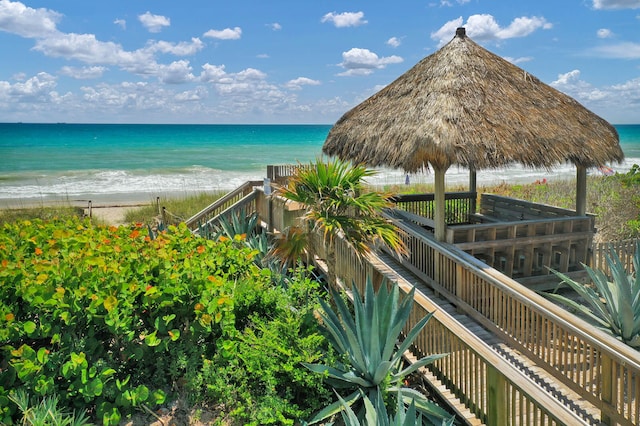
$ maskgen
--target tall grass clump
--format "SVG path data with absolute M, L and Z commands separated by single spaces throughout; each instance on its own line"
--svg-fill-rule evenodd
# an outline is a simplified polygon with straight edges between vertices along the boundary
M 80 207 L 76 207 L 68 205 L 56 206 L 48 206 L 42 205 L 41 206 L 14 208 L 0 209 L 0 225 L 17 221 L 22 220 L 38 219 L 43 220 L 50 220 L 58 218 L 81 218 L 84 214 L 84 209 Z
M 165 215 L 166 225 L 177 225 L 181 222 L 185 221 L 192 216 L 210 205 L 223 196 L 226 192 L 222 192 L 201 193 L 179 197 L 171 197 L 160 200 L 158 206 L 158 200 L 154 200 L 153 202 L 146 206 L 128 210 L 125 216 L 125 223 L 138 223 L 153 224 L 156 220 L 161 218 L 161 214 L 163 206 L 167 214 Z

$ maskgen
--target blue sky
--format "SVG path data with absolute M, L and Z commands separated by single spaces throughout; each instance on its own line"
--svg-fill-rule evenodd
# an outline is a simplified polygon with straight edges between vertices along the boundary
M 453 38 L 456 26 L 465 26 L 468 36 L 489 50 L 505 58 L 572 97 L 613 124 L 640 123 L 640 0 L 543 0 L 529 1 L 493 0 L 355 1 L 236 0 L 232 1 L 188 0 L 89 1 L 85 0 L 33 1 L 0 0 L 0 122 L 197 123 L 333 123 L 345 112 L 386 85 Z

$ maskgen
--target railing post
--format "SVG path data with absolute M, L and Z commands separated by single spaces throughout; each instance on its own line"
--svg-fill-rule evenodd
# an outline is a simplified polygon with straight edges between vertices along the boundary
M 457 297 L 462 300 L 466 300 L 466 288 L 467 284 L 465 280 L 464 281 L 465 276 L 463 267 L 460 263 L 456 263 L 455 270 L 456 270 L 455 279 L 455 285 L 454 289 L 456 298 Z M 458 306 L 458 313 L 464 313 L 462 308 Z
M 601 353 L 600 355 L 601 369 L 600 373 L 601 387 L 601 398 L 604 403 L 612 407 L 613 403 L 614 378 L 613 365 L 612 359 L 607 354 Z M 607 410 L 601 410 L 601 417 L 603 424 L 612 425 L 612 418 L 607 414 Z
M 506 383 L 504 377 L 494 366 L 487 364 L 487 426 L 503 426 L 508 424 L 507 413 L 507 404 Z

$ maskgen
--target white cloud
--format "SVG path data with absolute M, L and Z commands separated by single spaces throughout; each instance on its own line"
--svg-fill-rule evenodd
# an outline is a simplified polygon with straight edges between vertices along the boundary
M 613 36 L 612 30 L 603 28 L 597 31 L 597 37 L 600 38 L 609 38 Z
M 440 6 L 450 7 L 454 5 L 453 4 L 451 1 L 447 0 L 441 0 L 440 2 Z M 456 3 L 461 5 L 469 2 L 472 0 L 456 0 Z
M 620 84 L 598 88 L 585 81 L 580 79 L 580 70 L 574 70 L 567 73 L 559 75 L 557 80 L 551 83 L 552 86 L 574 98 L 585 105 L 588 108 L 600 114 L 615 117 L 618 122 L 636 123 L 638 111 L 640 108 L 640 78 L 633 79 Z M 624 109 L 620 109 L 620 105 L 625 105 Z
M 170 19 L 160 15 L 155 15 L 147 11 L 147 12 L 137 17 L 142 24 L 149 32 L 156 33 L 160 32 L 164 27 L 170 26 Z
M 215 30 L 211 29 L 204 34 L 204 37 L 219 39 L 224 40 L 235 40 L 241 38 L 242 30 L 240 27 L 236 27 L 232 29 L 231 28 L 227 28 L 223 30 Z
M 596 9 L 635 9 L 640 8 L 640 0 L 593 0 L 593 7 Z
M 368 21 L 364 20 L 364 13 L 360 11 L 361 12 L 345 12 L 338 14 L 335 12 L 331 12 L 324 15 L 321 20 L 322 24 L 323 23 L 327 22 L 335 24 L 333 25 L 338 28 L 359 26 L 368 23 Z
M 158 77 L 160 81 L 166 84 L 182 84 L 194 80 L 195 76 L 191 72 L 192 70 L 189 61 L 184 60 L 175 61 L 168 65 L 160 65 L 158 68 Z
M 268 28 L 269 26 L 272 30 L 277 31 L 281 30 L 282 28 L 281 24 L 277 23 L 274 23 L 268 24 Z
M 184 91 L 179 93 L 175 95 L 174 99 L 178 102 L 191 102 L 205 100 L 208 96 L 208 92 L 206 88 L 202 87 L 198 87 L 194 90 Z
M 551 83 L 550 85 L 554 87 L 560 87 L 567 86 L 573 82 L 578 81 L 580 76 L 580 71 L 576 69 L 566 73 L 558 75 L 558 79 Z
M 595 48 L 591 49 L 590 53 L 600 57 L 626 59 L 640 59 L 640 43 L 626 42 L 623 42 L 604 46 L 599 46 Z
M 0 83 L 0 98 L 7 99 L 13 99 L 16 101 L 23 101 L 28 100 L 40 102 L 46 101 L 51 99 L 52 94 L 57 85 L 55 77 L 45 72 L 41 72 L 23 82 L 18 82 L 14 84 L 5 81 Z
M 514 64 L 518 64 L 528 62 L 532 60 L 534 59 L 531 57 L 524 57 L 516 58 L 508 57 L 504 57 L 504 59 Z
M 63 66 L 60 71 L 60 74 L 77 79 L 93 79 L 101 77 L 107 68 L 100 66 L 85 67 L 79 68 L 67 66 Z
M 215 82 L 219 81 L 226 76 L 225 65 L 218 66 L 207 63 L 202 66 L 202 71 L 200 75 L 200 81 L 205 82 Z
M 57 12 L 45 8 L 34 9 L 26 6 L 20 2 L 13 2 L 6 0 L 0 0 L 0 30 L 19 35 L 28 38 L 43 38 L 57 32 L 56 25 L 59 21 L 62 15 Z
M 73 33 L 65 34 L 59 33 L 54 37 L 38 40 L 33 50 L 41 51 L 47 56 L 78 60 L 90 64 L 103 64 L 116 65 L 126 69 L 146 69 L 148 65 L 154 61 L 150 53 L 142 51 L 127 52 L 118 44 L 111 42 L 103 42 L 96 40 L 95 35 L 91 34 L 77 34 Z
M 124 82 L 115 85 L 101 84 L 94 87 L 81 87 L 83 93 L 82 97 L 86 106 L 93 110 L 108 110 L 112 111 L 116 109 L 122 113 L 126 113 L 132 110 L 157 109 L 161 110 L 165 108 L 166 96 L 166 92 L 145 82 L 132 83 L 128 82 Z
M 395 37 L 391 37 L 391 38 L 387 40 L 386 44 L 394 48 L 400 46 L 401 42 L 401 41 L 399 38 Z
M 264 53 L 256 55 L 257 58 L 263 59 L 267 59 L 271 56 L 267 55 L 269 54 Z
M 169 53 L 178 56 L 186 56 L 193 55 L 204 48 L 204 43 L 198 38 L 192 38 L 190 42 L 173 43 L 164 41 L 152 42 L 144 49 L 150 52 L 154 52 Z
M 348 70 L 338 75 L 344 76 L 363 75 L 371 74 L 376 69 L 385 68 L 387 65 L 397 63 L 403 62 L 402 58 L 398 56 L 381 57 L 367 49 L 353 48 L 348 51 L 342 53 L 343 62 L 339 65 Z
M 548 29 L 552 28 L 552 24 L 547 22 L 544 17 L 520 17 L 516 18 L 506 27 L 502 27 L 497 23 L 492 15 L 486 14 L 478 14 L 469 16 L 465 25 L 462 17 L 447 22 L 438 30 L 431 34 L 431 38 L 438 41 L 440 46 L 444 45 L 454 37 L 456 28 L 463 26 L 466 28 L 466 34 L 475 40 L 500 40 L 527 36 L 538 29 Z
M 199 77 L 199 81 L 212 84 L 218 93 L 226 93 L 247 92 L 255 88 L 265 87 L 266 83 L 266 74 L 259 70 L 252 68 L 248 68 L 237 73 L 226 73 L 224 65 L 216 66 L 208 63 L 202 66 L 203 70 Z
M 126 29 L 126 20 L 122 19 L 115 19 L 113 23 L 119 26 L 123 29 Z
M 304 77 L 298 77 L 298 78 L 288 81 L 284 86 L 289 89 L 292 90 L 301 90 L 303 85 L 319 85 L 322 83 L 319 81 Z
M 607 92 L 594 87 L 590 84 L 580 79 L 581 72 L 578 70 L 571 70 L 573 71 L 558 75 L 558 79 L 551 83 L 551 86 L 567 94 L 582 102 L 603 100 L 608 96 Z

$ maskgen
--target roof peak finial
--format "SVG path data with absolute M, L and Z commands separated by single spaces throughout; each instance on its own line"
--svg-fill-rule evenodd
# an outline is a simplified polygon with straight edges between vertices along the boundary
M 466 32 L 465 27 L 458 27 L 456 30 L 456 36 L 462 38 L 463 38 L 466 36 Z

